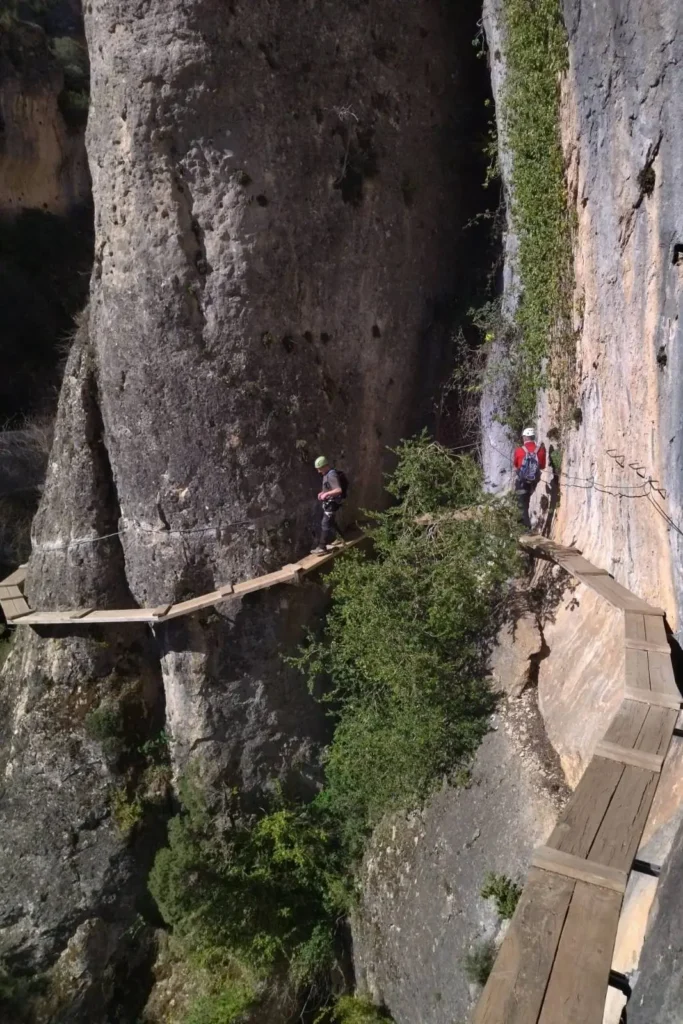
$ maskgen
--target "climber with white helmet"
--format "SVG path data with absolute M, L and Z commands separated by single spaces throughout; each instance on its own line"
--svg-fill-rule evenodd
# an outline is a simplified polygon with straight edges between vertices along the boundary
M 348 483 L 345 473 L 332 467 L 325 456 L 320 456 L 314 461 L 315 469 L 323 476 L 322 489 L 317 496 L 322 505 L 322 514 L 320 530 L 320 543 L 312 550 L 312 554 L 324 554 L 336 533 L 343 542 L 343 535 L 336 521 L 336 515 L 347 495 Z
M 530 501 L 540 478 L 541 471 L 546 468 L 546 450 L 543 442 L 539 447 L 536 443 L 536 432 L 534 428 L 528 427 L 522 431 L 522 445 L 517 448 L 514 453 L 513 463 L 516 474 L 515 485 L 515 490 L 520 510 L 520 516 L 523 524 L 527 529 L 531 528 L 529 509 Z

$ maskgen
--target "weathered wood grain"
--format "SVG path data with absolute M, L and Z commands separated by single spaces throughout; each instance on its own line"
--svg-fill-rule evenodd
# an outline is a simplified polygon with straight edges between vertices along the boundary
M 572 895 L 576 882 L 566 877 L 532 868 L 529 873 L 525 887 L 487 983 L 475 1011 L 472 1024 L 536 1024 Z
M 625 671 L 626 687 L 634 689 L 640 689 L 648 691 L 651 689 L 648 659 L 648 655 L 646 651 L 626 648 L 625 653 Z
M 628 764 L 656 772 L 661 772 L 663 761 L 663 756 L 636 749 L 626 747 L 603 740 L 598 743 L 593 756 L 614 760 L 624 764 Z
M 538 847 L 533 853 L 531 862 L 533 867 L 563 875 L 570 878 L 596 886 L 607 888 L 623 894 L 626 888 L 627 872 L 595 861 L 575 856 L 548 846 Z
M 622 900 L 620 893 L 577 881 L 558 947 L 555 962 L 544 998 L 539 1024 L 602 1024 L 606 994 Z

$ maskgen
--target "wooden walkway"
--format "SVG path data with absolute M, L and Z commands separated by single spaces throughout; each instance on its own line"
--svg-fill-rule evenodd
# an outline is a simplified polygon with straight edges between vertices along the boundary
M 84 608 L 58 611 L 36 610 L 30 608 L 24 596 L 24 583 L 26 575 L 26 565 L 22 566 L 0 583 L 0 605 L 9 625 L 81 625 L 134 622 L 156 624 L 209 608 L 227 599 L 238 597 L 281 584 L 297 584 L 305 576 L 318 570 L 343 551 L 359 544 L 365 539 L 363 534 L 352 533 L 349 539 L 343 544 L 337 543 L 332 550 L 320 555 L 311 554 L 274 572 L 238 583 L 228 583 L 211 592 L 183 602 L 167 604 L 151 608 L 108 609 Z
M 583 558 L 579 552 L 538 537 L 524 537 L 521 545 L 536 555 L 552 559 L 624 613 L 624 640 L 626 664 L 623 702 L 545 846 L 535 850 L 523 893 L 475 1012 L 472 1024 L 602 1024 L 615 940 L 623 896 L 653 800 L 681 706 L 681 697 L 674 679 L 662 610 L 649 605 Z

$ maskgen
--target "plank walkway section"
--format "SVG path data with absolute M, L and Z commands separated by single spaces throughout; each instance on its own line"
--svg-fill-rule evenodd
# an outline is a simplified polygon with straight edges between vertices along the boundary
M 31 625 L 79 625 L 136 622 L 154 624 L 167 621 L 209 608 L 223 601 L 282 584 L 297 584 L 307 575 L 316 572 L 342 552 L 361 543 L 365 539 L 364 535 L 353 533 L 343 545 L 338 543 L 324 554 L 311 554 L 274 572 L 238 583 L 228 583 L 211 592 L 192 599 L 177 603 L 171 603 L 151 608 L 105 609 L 85 608 L 57 611 L 35 610 L 30 608 L 24 596 L 23 587 L 26 575 L 26 565 L 22 566 L 0 584 L 0 603 L 7 622 L 15 626 Z
M 534 853 L 523 893 L 474 1014 L 473 1024 L 602 1024 L 610 970 L 623 896 L 653 800 L 681 706 L 681 697 L 674 679 L 662 612 L 618 584 L 609 574 L 588 562 L 576 549 L 567 548 L 541 537 L 529 536 L 521 539 L 521 546 L 535 555 L 553 560 L 624 613 L 624 639 L 626 671 L 622 704 L 547 842 Z

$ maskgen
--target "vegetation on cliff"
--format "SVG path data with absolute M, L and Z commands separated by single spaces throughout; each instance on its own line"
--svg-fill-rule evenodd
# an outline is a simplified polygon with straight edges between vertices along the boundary
M 515 432 L 534 419 L 539 388 L 552 383 L 563 396 L 570 385 L 573 342 L 570 319 L 573 276 L 571 222 L 568 206 L 560 131 L 560 77 L 567 64 L 567 39 L 559 0 L 503 0 L 505 83 L 499 117 L 502 124 L 502 137 L 511 154 L 510 187 L 511 204 L 509 212 L 519 243 L 517 266 L 523 288 L 516 316 L 517 335 L 510 341 L 509 396 L 506 420 Z
M 277 794 L 261 816 L 241 814 L 238 795 L 226 792 L 210 812 L 196 785 L 185 782 L 182 811 L 169 825 L 169 846 L 158 854 L 149 885 L 165 920 L 198 963 L 213 965 L 217 987 L 192 1009 L 190 1019 L 215 1024 L 236 1019 L 270 976 L 280 979 L 291 999 L 319 1009 L 318 1021 L 369 1021 L 370 1008 L 357 1001 L 333 1001 L 346 988 L 346 916 L 353 903 L 355 868 L 369 833 L 385 813 L 417 805 L 446 777 L 454 777 L 485 733 L 493 701 L 484 679 L 484 660 L 505 600 L 506 584 L 518 571 L 515 512 L 509 503 L 483 494 L 480 470 L 470 457 L 456 456 L 423 436 L 399 446 L 397 467 L 386 487 L 396 502 L 388 511 L 372 514 L 372 554 L 355 552 L 339 560 L 332 572 L 332 604 L 320 637 L 311 636 L 296 661 L 317 691 L 322 681 L 336 729 L 325 762 L 325 786 L 312 804 L 290 806 Z

